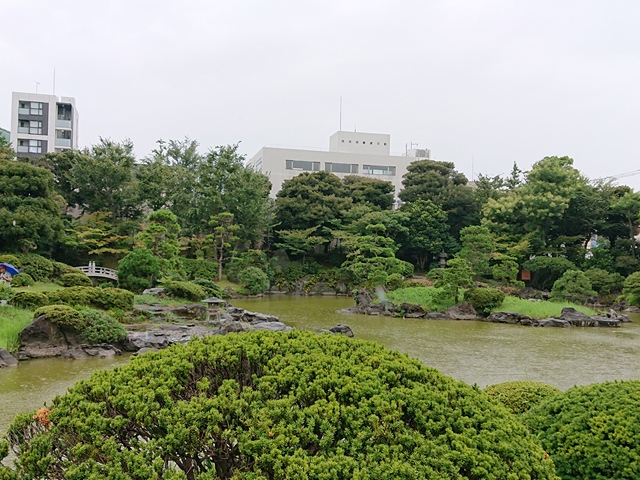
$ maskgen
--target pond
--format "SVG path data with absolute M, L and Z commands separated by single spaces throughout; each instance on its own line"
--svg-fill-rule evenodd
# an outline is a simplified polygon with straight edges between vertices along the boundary
M 317 331 L 341 323 L 349 325 L 358 338 L 375 341 L 387 347 L 401 351 L 442 372 L 464 382 L 481 386 L 513 380 L 533 380 L 548 383 L 566 389 L 572 386 L 612 380 L 640 379 L 640 315 L 633 318 L 637 323 L 625 324 L 619 328 L 539 328 L 468 321 L 425 320 L 338 314 L 336 310 L 353 305 L 352 298 L 334 297 L 269 296 L 264 298 L 232 300 L 234 306 L 279 316 L 283 322 L 296 328 Z M 15 415 L 39 408 L 81 379 L 86 378 L 96 369 L 110 368 L 127 363 L 128 356 L 114 359 L 76 360 L 50 359 L 21 362 L 19 367 L 0 369 L 0 436 L 4 434 Z

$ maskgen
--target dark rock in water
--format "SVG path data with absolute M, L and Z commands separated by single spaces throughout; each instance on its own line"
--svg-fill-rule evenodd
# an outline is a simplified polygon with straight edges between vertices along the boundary
M 0 368 L 8 367 L 11 366 L 15 366 L 18 364 L 18 360 L 8 351 L 4 349 L 0 348 Z
M 533 319 L 530 317 L 519 313 L 511 312 L 495 312 L 485 319 L 484 321 L 495 323 L 517 324 L 530 325 L 533 323 Z
M 342 324 L 337 324 L 329 329 L 330 333 L 340 334 L 344 335 L 348 337 L 354 337 L 354 334 L 352 330 L 349 326 Z
M 450 319 L 450 318 L 446 313 L 440 312 L 428 312 L 425 316 L 424 318 L 431 319 L 445 319 L 443 320 Z
M 250 326 L 252 330 L 263 330 L 275 332 L 287 332 L 292 330 L 292 328 L 288 326 L 281 322 L 263 322 L 261 323 L 256 323 Z
M 608 316 L 613 319 L 618 320 L 622 323 L 627 323 L 632 322 L 632 320 L 629 316 L 625 314 L 619 313 L 611 309 L 609 314 Z
M 99 345 L 84 345 L 71 347 L 62 353 L 61 357 L 65 358 L 76 359 L 101 358 L 111 358 L 122 354 L 121 350 L 112 345 L 104 344 Z
M 427 312 L 422 306 L 414 304 L 404 303 L 397 307 L 393 311 L 404 314 L 402 316 L 406 318 L 421 318 L 425 316 Z
M 554 318 L 548 318 L 546 319 L 538 320 L 532 325 L 541 327 L 569 327 L 572 325 L 566 320 Z
M 622 320 L 616 318 L 612 318 L 601 316 L 589 316 L 572 308 L 563 308 L 561 316 L 558 318 L 568 321 L 572 326 L 591 327 L 605 326 L 608 327 L 619 327 Z
M 621 322 L 619 319 L 615 319 L 607 317 L 599 316 L 590 317 L 593 323 L 595 324 L 591 326 L 606 327 L 619 327 Z
M 474 320 L 478 319 L 477 313 L 471 304 L 467 302 L 463 302 L 453 306 L 446 310 L 445 312 L 448 318 L 456 320 Z
M 365 289 L 361 289 L 356 291 L 354 295 L 354 300 L 357 306 L 364 307 L 369 306 L 372 302 L 372 297 L 369 291 Z

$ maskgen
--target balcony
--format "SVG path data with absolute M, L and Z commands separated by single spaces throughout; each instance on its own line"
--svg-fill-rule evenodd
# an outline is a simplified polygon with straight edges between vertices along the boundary
M 55 145 L 56 147 L 60 147 L 71 148 L 71 139 L 57 138 L 55 140 Z
M 19 108 L 18 111 L 19 114 L 22 115 L 29 115 L 30 113 L 30 109 L 28 108 Z
M 72 124 L 71 120 L 63 119 L 58 118 L 56 121 L 56 127 L 59 128 L 63 128 L 70 129 L 72 128 Z

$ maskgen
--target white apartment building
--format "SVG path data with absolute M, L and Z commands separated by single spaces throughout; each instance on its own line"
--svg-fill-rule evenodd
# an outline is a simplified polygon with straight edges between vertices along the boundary
M 58 152 L 78 148 L 78 130 L 79 118 L 75 103 L 75 99 L 70 97 L 58 97 L 52 95 L 12 92 L 11 138 L 11 143 L 18 157 L 38 158 L 49 152 Z
M 411 162 L 430 158 L 430 149 L 414 149 L 407 151 L 405 155 L 390 155 L 390 135 L 358 132 L 339 131 L 329 137 L 329 150 L 311 150 L 299 148 L 277 147 L 265 146 L 248 161 L 251 166 L 269 176 L 272 184 L 271 196 L 274 197 L 281 188 L 284 181 L 290 179 L 303 172 L 311 172 L 323 170 L 329 171 L 342 178 L 348 175 L 357 175 L 389 181 L 394 185 L 396 201 L 402 186 L 402 178 Z

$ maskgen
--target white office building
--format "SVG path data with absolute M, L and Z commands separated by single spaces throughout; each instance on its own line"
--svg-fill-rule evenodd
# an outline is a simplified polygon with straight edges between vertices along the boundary
M 348 175 L 357 175 L 389 181 L 394 185 L 396 200 L 402 187 L 402 178 L 411 162 L 430 158 L 430 149 L 414 149 L 407 151 L 405 155 L 390 155 L 390 135 L 356 132 L 338 131 L 330 137 L 328 151 L 297 148 L 265 146 L 248 161 L 251 166 L 269 176 L 272 184 L 271 196 L 274 197 L 281 188 L 284 181 L 290 179 L 303 172 L 311 172 L 325 170 L 333 173 L 342 178 Z
M 12 92 L 11 143 L 16 152 L 18 157 L 38 158 L 49 152 L 57 152 L 78 148 L 78 128 L 79 118 L 74 98 L 40 94 Z

